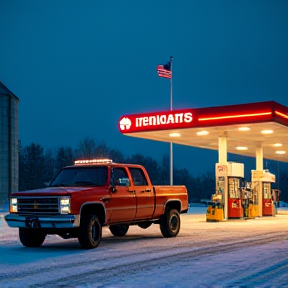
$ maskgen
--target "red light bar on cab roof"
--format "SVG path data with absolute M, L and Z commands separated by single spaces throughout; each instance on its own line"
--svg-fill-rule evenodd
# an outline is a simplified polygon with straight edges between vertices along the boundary
M 110 163 L 114 162 L 110 159 L 88 159 L 90 160 L 86 159 L 88 160 L 77 160 L 73 163 L 76 165 L 83 164 L 94 164 L 103 163 L 108 164 L 106 163 Z

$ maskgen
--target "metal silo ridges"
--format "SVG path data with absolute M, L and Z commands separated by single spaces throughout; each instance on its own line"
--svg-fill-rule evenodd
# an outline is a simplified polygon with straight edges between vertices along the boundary
M 0 81 L 0 209 L 6 209 L 8 205 L 8 195 L 14 191 L 18 191 L 19 158 L 18 147 L 18 106 L 19 98 L 16 96 Z

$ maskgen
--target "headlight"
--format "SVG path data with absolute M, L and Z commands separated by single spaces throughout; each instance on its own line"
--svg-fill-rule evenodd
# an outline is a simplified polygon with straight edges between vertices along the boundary
M 10 198 L 10 212 L 13 213 L 17 213 L 18 211 L 18 203 L 17 198 Z
M 60 197 L 60 213 L 63 214 L 69 214 L 70 212 L 70 204 L 71 204 L 70 200 L 70 196 L 64 196 Z

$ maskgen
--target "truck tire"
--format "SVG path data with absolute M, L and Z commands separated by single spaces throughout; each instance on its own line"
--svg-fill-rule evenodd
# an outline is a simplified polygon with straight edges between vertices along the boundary
M 120 237 L 125 236 L 129 228 L 129 225 L 124 224 L 120 225 L 122 224 L 118 225 L 111 225 L 110 224 L 109 229 L 114 236 L 118 236 Z
M 180 228 L 180 217 L 179 212 L 175 209 L 166 209 L 165 214 L 161 217 L 160 222 L 160 229 L 163 236 L 167 238 L 172 237 L 176 237 L 179 232 Z
M 138 226 L 143 229 L 146 229 L 152 225 L 152 222 L 146 221 L 144 222 L 142 222 L 138 223 Z
M 43 232 L 38 230 L 39 229 L 20 228 L 19 229 L 19 235 L 20 241 L 24 247 L 40 247 L 43 243 L 46 237 L 46 233 Z
M 97 247 L 100 243 L 102 236 L 102 228 L 99 220 L 97 216 L 95 215 L 87 214 L 89 215 L 83 215 L 81 218 L 79 231 L 78 238 L 80 245 L 85 249 L 92 249 Z

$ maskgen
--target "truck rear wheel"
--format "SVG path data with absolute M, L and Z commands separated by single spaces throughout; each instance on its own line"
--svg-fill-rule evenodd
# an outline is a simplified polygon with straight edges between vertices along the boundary
M 46 237 L 46 233 L 43 232 L 38 230 L 39 229 L 20 228 L 19 229 L 19 235 L 20 241 L 24 247 L 40 247 L 43 243 Z
M 121 225 L 111 225 L 110 224 L 109 229 L 114 236 L 118 236 L 120 237 L 125 236 L 129 228 L 129 225 L 121 224 L 123 225 L 119 224 Z
M 163 236 L 167 238 L 172 237 L 176 237 L 179 232 L 180 228 L 180 217 L 179 212 L 175 209 L 166 209 L 165 214 L 161 217 L 160 222 L 160 229 Z
M 85 249 L 92 249 L 97 247 L 100 243 L 102 236 L 102 228 L 99 220 L 97 216 L 96 215 L 92 215 L 88 214 L 90 215 L 82 215 L 81 219 L 78 238 L 80 245 Z

